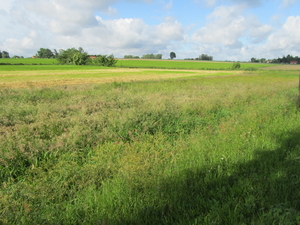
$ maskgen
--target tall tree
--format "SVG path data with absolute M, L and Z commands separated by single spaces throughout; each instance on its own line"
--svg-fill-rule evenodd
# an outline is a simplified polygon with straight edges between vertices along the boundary
M 53 53 L 50 49 L 44 48 L 40 48 L 40 49 L 38 52 L 37 50 L 36 57 L 41 58 L 54 58 L 54 54 Z
M 171 60 L 172 59 L 177 57 L 176 56 L 175 52 L 171 52 L 170 55 Z
M 87 64 L 89 60 L 89 56 L 81 47 L 78 49 L 74 48 L 66 49 L 68 50 L 63 50 L 61 49 L 57 58 L 58 62 L 62 64 L 68 64 L 83 65 Z
M 2 58 L 2 52 L 0 50 L 0 58 Z
M 2 58 L 10 58 L 9 53 L 5 51 L 2 51 Z

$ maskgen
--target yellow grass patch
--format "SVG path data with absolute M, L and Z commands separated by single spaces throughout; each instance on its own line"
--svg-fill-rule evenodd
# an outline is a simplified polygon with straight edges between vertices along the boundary
M 231 75 L 241 74 L 241 71 L 206 71 L 184 70 L 170 70 L 148 69 L 117 68 L 111 69 L 89 70 L 62 70 L 24 71 L 0 71 L 0 87 L 27 87 L 34 86 L 32 87 L 47 86 L 70 85 L 100 83 L 121 82 L 141 81 L 150 80 L 156 80 L 197 76 Z

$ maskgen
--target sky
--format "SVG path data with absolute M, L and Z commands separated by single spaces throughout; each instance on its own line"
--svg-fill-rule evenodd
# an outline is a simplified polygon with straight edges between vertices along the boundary
M 0 9 L 0 50 L 9 52 L 11 57 L 15 55 L 29 57 L 35 55 L 40 48 L 58 49 L 77 48 L 81 47 L 90 54 L 112 54 L 119 59 L 127 55 L 141 56 L 145 54 L 161 54 L 166 59 L 170 57 L 170 52 L 175 52 L 178 59 L 195 58 L 202 54 L 212 55 L 214 60 L 249 61 L 252 57 L 272 59 L 288 55 L 300 56 L 300 0 L 147 0 L 1 0 Z

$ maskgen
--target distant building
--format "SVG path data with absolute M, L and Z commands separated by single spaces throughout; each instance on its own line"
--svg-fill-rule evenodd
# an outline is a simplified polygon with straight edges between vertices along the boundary
M 290 64 L 298 64 L 298 62 L 296 61 L 290 61 Z
M 93 59 L 98 58 L 94 55 L 90 55 L 89 58 Z
M 31 58 L 36 58 L 36 56 L 32 56 Z

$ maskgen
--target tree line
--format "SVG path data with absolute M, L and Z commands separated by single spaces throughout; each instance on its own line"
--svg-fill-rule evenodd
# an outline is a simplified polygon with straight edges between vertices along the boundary
M 185 60 L 203 60 L 212 61 L 213 60 L 213 56 L 211 56 L 207 54 L 200 54 L 202 55 L 198 55 L 200 56 L 196 58 L 185 58 Z
M 91 65 L 106 66 L 110 66 L 108 67 L 114 66 L 117 62 L 113 55 L 94 55 L 92 56 L 83 50 L 83 48 L 79 47 L 78 49 L 74 48 L 70 48 L 65 50 L 61 49 L 58 51 L 54 49 L 52 52 L 50 49 L 44 48 L 40 48 L 40 50 L 36 52 L 36 57 L 39 58 L 56 58 L 60 65 L 61 64 L 82 65 Z
M 152 54 L 146 54 L 141 57 L 132 55 L 124 55 L 124 59 L 162 59 L 162 54 L 156 54 L 150 53 Z
M 277 63 L 282 64 L 280 63 L 286 64 L 290 64 L 292 62 L 297 62 L 297 64 L 300 64 L 300 58 L 298 56 L 286 55 L 288 56 L 284 56 L 280 58 L 280 57 L 268 60 L 264 59 L 266 58 L 257 59 L 253 57 L 251 58 L 251 62 L 262 63 L 268 63 L 266 62 L 273 63 Z

